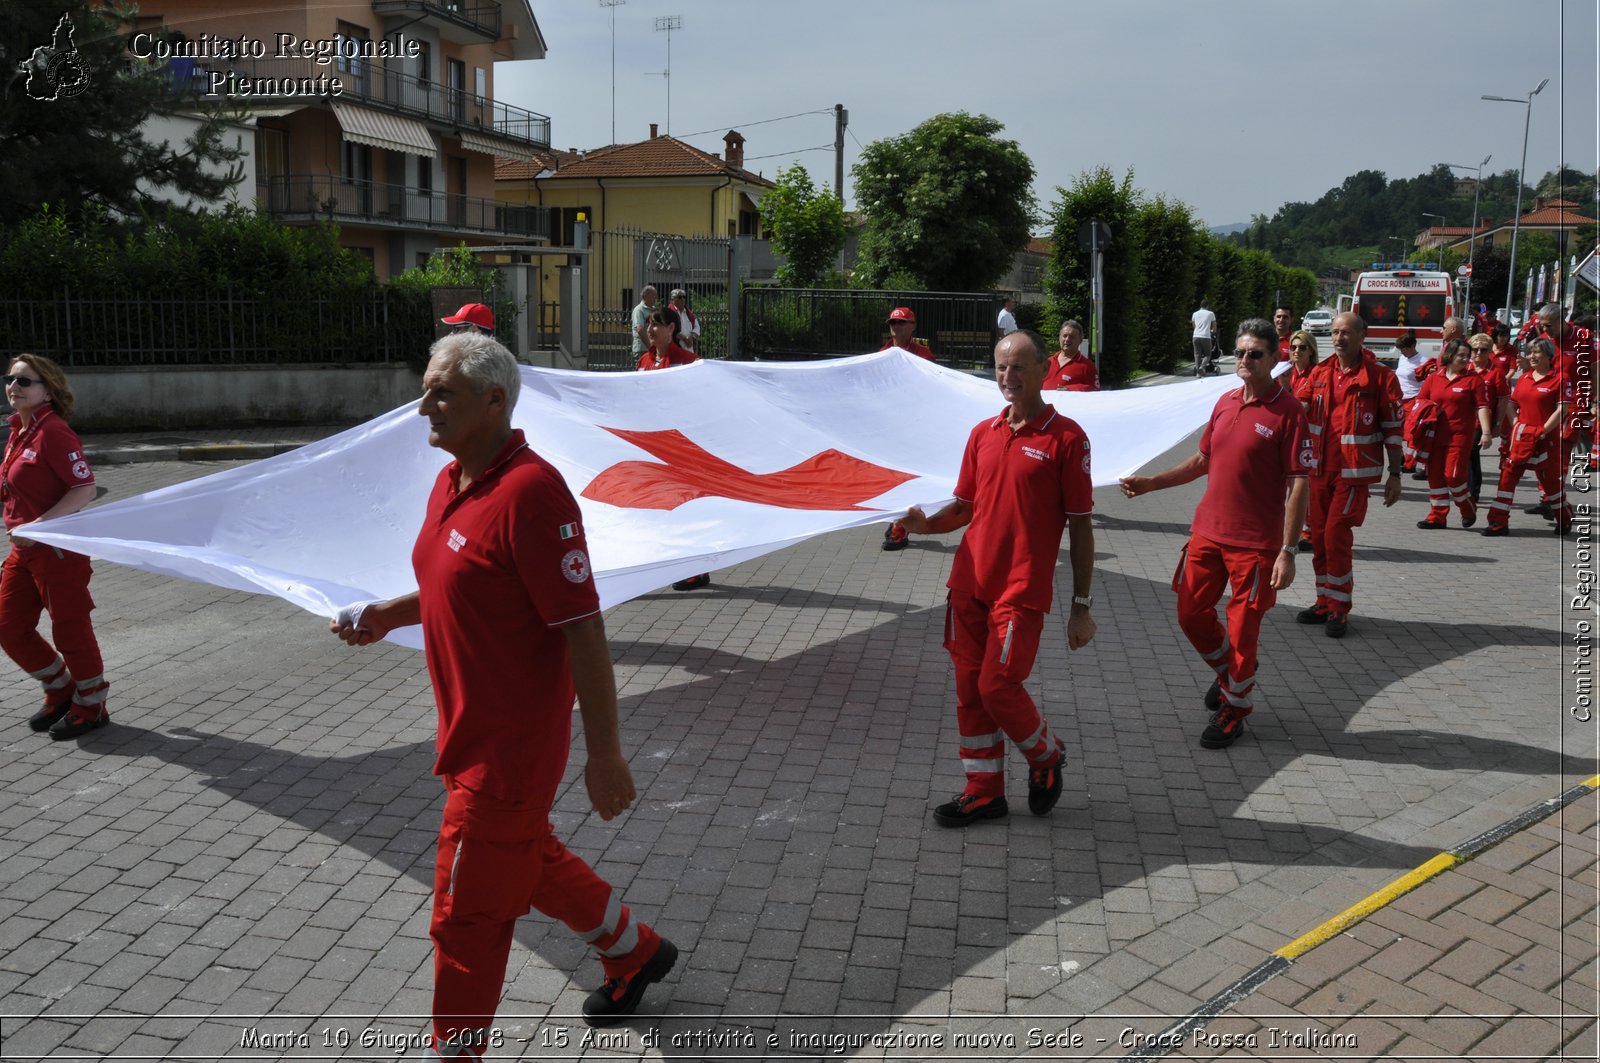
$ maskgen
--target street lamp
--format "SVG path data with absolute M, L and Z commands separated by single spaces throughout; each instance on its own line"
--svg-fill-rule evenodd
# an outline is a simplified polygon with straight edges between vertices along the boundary
M 1470 299 L 1474 265 L 1473 266 L 1476 233 L 1478 228 L 1478 209 L 1483 167 L 1487 165 L 1493 155 L 1486 155 L 1484 160 L 1476 167 L 1477 176 L 1475 186 L 1472 228 L 1469 238 L 1469 253 L 1467 281 L 1465 297 L 1468 313 L 1470 313 L 1471 303 Z M 1473 167 L 1462 164 L 1445 164 L 1453 168 L 1469 169 Z
M 1516 208 L 1513 225 L 1513 237 L 1508 268 L 1507 289 L 1506 299 L 1504 305 L 1509 308 L 1511 304 L 1512 285 L 1515 277 L 1515 260 L 1520 224 L 1522 194 L 1529 130 L 1531 122 L 1531 104 L 1533 97 L 1541 92 L 1548 82 L 1546 77 L 1535 89 L 1528 93 L 1525 100 L 1484 94 L 1481 99 L 1495 102 L 1524 103 L 1526 107 L 1524 143 L 1521 164 L 1518 173 Z

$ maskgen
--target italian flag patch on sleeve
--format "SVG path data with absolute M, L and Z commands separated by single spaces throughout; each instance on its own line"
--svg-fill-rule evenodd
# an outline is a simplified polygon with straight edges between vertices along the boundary
M 577 522 L 564 524 L 558 527 L 561 540 L 566 540 L 574 538 L 578 536 L 581 528 Z

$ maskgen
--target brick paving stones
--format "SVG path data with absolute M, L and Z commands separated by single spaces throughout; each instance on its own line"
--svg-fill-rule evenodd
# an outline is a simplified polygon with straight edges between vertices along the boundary
M 714 575 L 704 592 L 650 594 L 607 614 L 639 803 L 609 824 L 586 811 L 580 737 L 552 817 L 558 831 L 624 889 L 634 909 L 686 946 L 678 968 L 645 999 L 668 1018 L 630 1024 L 587 1046 L 577 1006 L 600 972 L 574 940 L 536 916 L 520 923 L 501 1011 L 504 1058 L 837 1058 L 1116 1056 L 1197 1006 L 1278 947 L 1417 865 L 1596 772 L 1594 725 L 1574 722 L 1560 644 L 1573 628 L 1557 581 L 1574 557 L 1529 517 L 1498 541 L 1457 530 L 1419 544 L 1409 533 L 1425 496 L 1409 480 L 1401 507 L 1373 510 L 1357 539 L 1355 620 L 1342 642 L 1292 622 L 1312 593 L 1309 559 L 1264 626 L 1259 706 L 1246 737 L 1226 752 L 1197 749 L 1206 674 L 1176 628 L 1169 582 L 1199 485 L 1133 500 L 1097 491 L 1096 642 L 1068 654 L 1062 614 L 1050 615 L 1032 688 L 1068 746 L 1067 790 L 1056 812 L 942 831 L 926 810 L 960 788 L 949 664 L 941 646 L 943 585 L 956 537 L 921 539 L 899 555 L 881 554 L 875 528 L 839 534 Z M 430 775 L 433 710 L 420 654 L 388 646 L 355 652 L 328 638 L 321 621 L 275 600 L 100 565 L 94 583 L 115 725 L 77 743 L 49 743 L 21 725 L 37 694 L 13 669 L 0 677 L 13 722 L 0 740 L 0 1060 L 72 1053 L 91 1058 L 388 1058 L 425 1024 L 432 967 L 425 926 L 440 788 Z M 1278 1028 L 1357 1039 L 1359 1058 L 1594 1050 L 1596 830 L 1589 798 L 1444 875 L 1303 958 L 1206 1028 L 1217 1036 Z M 100 484 L 121 497 L 214 470 L 213 464 L 149 462 L 103 467 Z M 1251 1050 L 1184 1048 L 1192 1059 Z

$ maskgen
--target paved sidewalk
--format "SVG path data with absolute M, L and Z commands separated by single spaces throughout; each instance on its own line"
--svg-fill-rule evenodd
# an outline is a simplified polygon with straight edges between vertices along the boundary
M 639 804 L 612 824 L 586 812 L 580 740 L 554 813 L 557 831 L 624 889 L 630 905 L 684 948 L 679 967 L 644 999 L 663 1019 L 640 1019 L 586 1044 L 577 1006 L 600 974 L 575 941 L 536 916 L 521 922 L 501 1009 L 502 1059 L 1114 1058 L 1206 1004 L 1277 949 L 1436 855 L 1597 773 L 1595 724 L 1573 719 L 1571 590 L 1579 549 L 1518 512 L 1509 539 L 1414 531 L 1426 493 L 1409 480 L 1401 507 L 1374 510 L 1357 536 L 1355 621 L 1344 641 L 1292 623 L 1312 595 L 1309 559 L 1264 626 L 1260 705 L 1243 740 L 1225 752 L 1198 749 L 1206 674 L 1176 628 L 1169 581 L 1201 485 L 1131 500 L 1097 491 L 1096 641 L 1084 652 L 1043 652 L 1031 686 L 1069 746 L 1067 792 L 1055 813 L 940 831 L 926 809 L 960 788 L 949 663 L 941 647 L 943 584 L 957 537 L 920 539 L 900 555 L 881 554 L 873 527 L 832 536 L 714 575 L 707 592 L 651 594 L 607 613 Z M 0 1059 L 388 1059 L 426 1024 L 432 969 L 425 927 L 440 790 L 430 776 L 433 708 L 420 655 L 390 646 L 354 652 L 330 640 L 321 621 L 275 600 L 99 565 L 94 586 L 115 724 L 76 743 L 54 744 L 21 726 L 37 688 L 9 669 L 0 680 L 12 720 L 0 740 Z M 1205 1028 L 1208 1033 L 1311 1029 L 1358 1038 L 1354 1049 L 1182 1049 L 1190 1059 L 1254 1053 L 1272 1058 L 1594 1058 L 1596 807 L 1591 796 L 1441 876 L 1305 955 Z M 217 462 L 104 463 L 98 479 L 117 498 L 207 473 Z M 253 432 L 199 433 L 193 445 L 91 436 L 85 447 L 162 456 L 161 447 L 306 442 Z M 1047 619 L 1045 646 L 1064 646 L 1064 615 Z

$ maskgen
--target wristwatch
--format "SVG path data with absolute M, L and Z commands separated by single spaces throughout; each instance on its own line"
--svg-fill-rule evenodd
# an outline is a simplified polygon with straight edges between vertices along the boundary
M 1092 607 L 1093 599 L 1093 595 L 1074 595 L 1072 599 L 1072 605 L 1081 606 L 1087 609 Z

